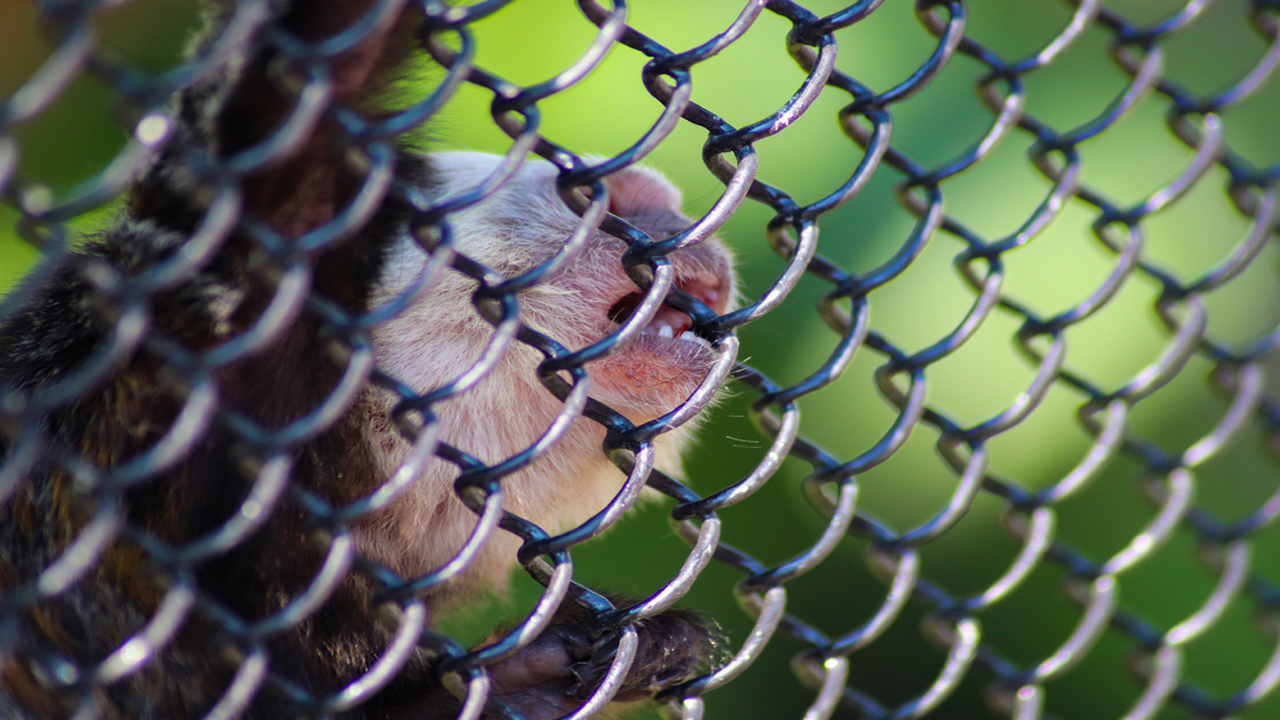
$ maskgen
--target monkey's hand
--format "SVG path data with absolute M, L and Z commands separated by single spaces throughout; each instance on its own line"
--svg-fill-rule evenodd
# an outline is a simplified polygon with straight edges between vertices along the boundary
M 491 683 L 490 698 L 529 720 L 554 720 L 576 711 L 600 685 L 616 655 L 622 631 L 597 632 L 582 610 L 565 608 L 535 641 L 510 657 L 487 668 Z M 649 699 L 663 690 L 689 680 L 713 667 L 724 641 L 720 629 L 700 613 L 674 609 L 635 624 L 639 643 L 632 663 L 610 707 Z M 442 688 L 438 697 L 422 698 L 432 720 L 455 717 L 460 704 L 450 697 L 447 702 Z M 618 717 L 616 712 L 608 709 L 598 717 Z M 491 710 L 483 716 L 487 719 L 503 716 Z
M 713 669 L 719 662 L 724 639 L 719 627 L 711 620 L 700 613 L 677 609 L 673 609 L 635 624 L 639 642 L 635 656 L 613 702 L 630 702 L 649 698 L 664 690 L 692 679 L 700 673 Z M 591 656 L 577 661 L 569 667 L 576 680 L 569 694 L 584 700 L 594 692 L 610 668 L 618 649 L 621 631 L 612 631 L 590 643 Z

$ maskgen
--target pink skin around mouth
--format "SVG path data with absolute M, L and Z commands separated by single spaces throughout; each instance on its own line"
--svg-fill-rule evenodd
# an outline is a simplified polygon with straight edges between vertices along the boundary
M 587 366 L 595 382 L 593 395 L 621 412 L 634 422 L 647 422 L 668 412 L 689 397 L 702 382 L 713 365 L 717 354 L 705 341 L 687 334 L 692 326 L 692 318 L 678 310 L 665 305 L 659 307 L 642 333 L 620 351 Z M 727 260 L 718 249 L 705 251 L 704 259 L 716 258 L 707 266 L 681 274 L 678 261 L 675 286 L 719 314 L 726 312 L 730 303 L 732 282 Z M 615 301 L 606 311 L 611 324 L 615 329 L 633 313 L 645 296 L 638 290 L 634 290 Z

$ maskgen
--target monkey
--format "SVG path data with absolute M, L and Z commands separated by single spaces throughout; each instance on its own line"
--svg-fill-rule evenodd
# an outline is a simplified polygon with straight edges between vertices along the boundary
M 375 577 L 422 578 L 448 564 L 476 526 L 477 516 L 454 492 L 460 463 L 498 464 L 537 442 L 566 407 L 537 374 L 541 352 L 513 341 L 480 379 L 428 408 L 440 445 L 418 465 L 405 402 L 449 387 L 485 356 L 496 326 L 478 310 L 478 278 L 513 278 L 552 261 L 580 220 L 557 192 L 555 166 L 531 159 L 484 199 L 447 214 L 448 248 L 423 211 L 480 186 L 505 161 L 478 153 L 426 153 L 398 137 L 390 142 L 369 129 L 396 112 L 390 105 L 424 34 L 424 6 L 404 0 L 215 1 L 191 52 L 219 56 L 218 65 L 175 95 L 168 140 L 127 192 L 125 207 L 110 227 L 61 255 L 0 328 L 0 718 L 339 717 L 354 720 L 455 718 L 461 706 L 431 652 L 417 647 L 389 677 L 372 672 L 395 639 Z M 490 717 L 554 718 L 573 712 L 602 679 L 619 640 L 580 605 L 566 600 L 535 640 L 488 667 Z M 591 397 L 635 425 L 661 417 L 695 392 L 717 356 L 687 314 L 667 303 L 629 344 L 584 366 Z M 516 295 L 521 333 L 536 332 L 574 351 L 615 333 L 645 295 L 624 269 L 625 242 L 598 230 L 556 271 Z M 501 479 L 506 511 L 555 533 L 573 527 L 607 505 L 625 478 L 604 454 L 605 426 L 578 415 L 540 458 Z M 722 641 L 713 622 L 696 613 L 673 608 L 639 622 L 637 654 L 608 713 L 710 670 Z M 655 171 L 633 165 L 603 179 L 611 214 L 652 238 L 664 240 L 689 226 L 678 190 Z M 457 575 L 414 596 L 431 624 L 507 584 L 521 539 L 497 529 Z M 711 238 L 669 254 L 678 290 L 720 316 L 733 309 L 737 291 L 730 253 Z M 310 510 L 366 504 L 406 467 L 413 475 L 383 506 L 325 524 Z M 676 473 L 695 422 L 655 437 L 659 466 Z M 325 43 L 310 76 L 291 66 L 284 48 Z M 309 594 L 344 542 L 355 546 L 335 581 Z M 379 676 L 348 701 L 337 694 L 370 675 Z M 431 269 L 442 252 L 463 259 L 444 272 Z M 234 32 L 244 39 L 224 53 L 217 43 Z

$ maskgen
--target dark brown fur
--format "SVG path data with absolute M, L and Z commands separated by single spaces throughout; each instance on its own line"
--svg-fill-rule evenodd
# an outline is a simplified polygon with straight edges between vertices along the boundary
M 283 452 L 293 463 L 289 481 L 336 506 L 367 494 L 381 483 L 359 429 L 349 417 L 289 448 L 256 448 L 222 419 L 216 420 L 174 468 L 119 491 L 99 485 L 102 476 L 77 475 L 76 457 L 105 473 L 151 450 L 170 428 L 193 387 L 169 367 L 173 346 L 197 354 L 251 329 L 278 290 L 281 266 L 251 238 L 237 231 L 197 275 L 149 299 L 150 336 L 129 347 L 115 369 L 76 402 L 25 417 L 38 425 L 46 451 L 9 499 L 0 497 L 0 718 L 63 718 L 88 704 L 109 720 L 200 717 L 217 704 L 252 647 L 224 633 L 222 621 L 199 608 L 189 613 L 177 635 L 138 671 L 107 685 L 75 673 L 92 668 L 147 624 L 173 587 L 193 579 L 205 602 L 250 622 L 273 615 L 304 591 L 325 559 L 324 534 L 287 495 L 277 503 L 268 522 L 245 542 L 195 565 L 191 579 L 158 561 L 143 543 L 180 546 L 215 530 L 239 511 L 261 464 L 272 452 Z M 263 140 L 288 116 L 296 99 L 273 75 L 274 50 L 260 38 L 237 76 L 203 83 L 180 96 L 177 139 L 131 193 L 126 217 L 69 261 L 23 310 L 0 327 L 0 386 L 7 407 L 15 408 L 84 365 L 109 339 L 124 309 L 119 297 L 89 281 L 98 267 L 127 279 L 170 257 L 202 222 L 204 195 L 180 155 L 196 147 L 222 160 Z M 265 349 L 212 370 L 220 405 L 270 431 L 286 427 L 322 404 L 343 374 L 342 344 L 323 334 L 320 315 L 303 308 Z M 272 674 L 321 697 L 336 692 L 367 669 L 383 650 L 389 633 L 373 618 L 373 582 L 353 571 L 318 612 L 265 642 Z M 336 126 L 323 120 L 296 151 L 243 179 L 243 214 L 293 239 L 330 221 L 351 201 L 364 177 L 349 163 Z M 531 649 L 494 667 L 494 696 L 535 717 L 554 717 L 573 708 L 584 687 L 600 679 L 608 645 L 580 610 L 568 609 Z M 308 259 L 314 291 L 353 315 L 365 311 L 389 241 L 405 232 L 410 209 L 389 197 L 361 231 Z M 373 112 L 411 51 L 419 12 L 408 8 L 346 54 L 330 61 L 335 104 Z M 632 700 L 694 675 L 714 648 L 707 622 L 692 614 L 673 612 L 653 619 L 623 695 Z M 438 684 L 425 660 L 415 657 L 383 691 L 348 714 L 351 718 L 449 718 L 459 705 Z M 100 556 L 69 588 L 37 601 L 17 595 L 73 545 L 92 521 L 119 520 Z M 308 42 L 330 37 L 374 6 L 372 0 L 299 0 L 278 12 L 278 24 Z M 298 711 L 268 680 L 245 711 L 255 718 L 292 717 Z M 400 152 L 395 173 L 404 183 L 426 187 L 432 176 L 422 156 Z M 219 319 L 208 307 L 210 297 L 230 290 L 244 294 L 232 317 Z M 12 421 L 0 433 L 0 448 L 10 460 L 25 431 Z M 230 7 L 218 5 L 204 44 L 227 18 Z M 549 651 L 567 656 L 573 668 L 543 662 Z

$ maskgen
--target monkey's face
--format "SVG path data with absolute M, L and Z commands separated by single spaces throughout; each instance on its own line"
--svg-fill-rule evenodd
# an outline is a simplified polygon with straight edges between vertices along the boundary
M 449 217 L 455 250 L 510 278 L 537 267 L 562 251 L 581 219 L 564 205 L 555 188 L 556 168 L 543 161 L 529 161 L 501 189 L 483 201 Z M 572 260 L 517 296 L 521 321 L 575 351 L 616 333 L 645 297 L 621 265 L 626 244 L 604 232 L 595 232 Z M 662 305 L 638 337 L 611 355 L 586 364 L 592 395 L 639 423 L 658 417 L 688 398 L 708 374 L 717 353 L 691 331 L 692 321 L 685 313 Z M 413 314 L 430 315 L 430 336 L 422 344 L 453 344 L 463 352 L 434 353 L 429 366 L 455 375 L 466 368 L 448 360 L 461 354 L 467 364 L 475 361 L 494 328 L 477 315 L 471 297 L 477 283 L 453 271 L 423 296 Z M 631 168 L 606 179 L 611 211 L 657 241 L 671 236 L 692 224 L 680 211 L 681 193 L 657 172 L 646 168 Z M 720 314 L 732 308 L 736 293 L 730 253 L 716 238 L 710 238 L 694 246 L 666 256 L 674 271 L 674 286 Z M 472 190 L 497 168 L 502 158 L 478 153 L 447 153 L 433 156 L 439 179 L 439 198 L 453 198 Z M 542 359 L 526 347 L 512 351 L 525 359 L 517 372 L 528 385 L 538 384 L 529 364 Z M 437 383 L 450 380 L 450 374 L 434 378 Z M 412 258 L 392 259 L 394 265 Z

